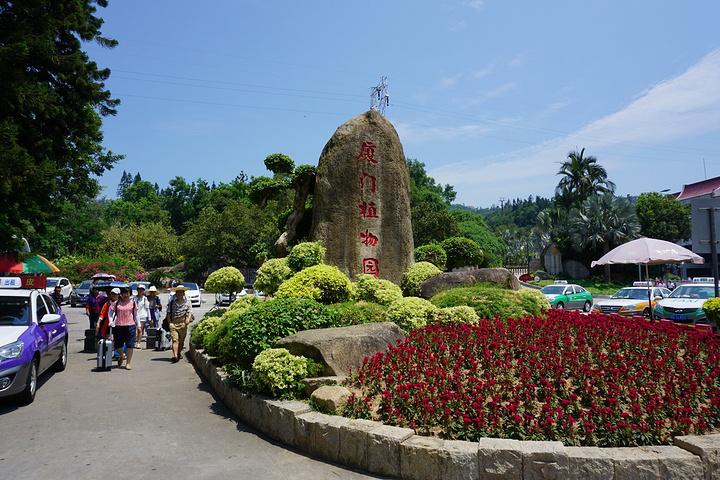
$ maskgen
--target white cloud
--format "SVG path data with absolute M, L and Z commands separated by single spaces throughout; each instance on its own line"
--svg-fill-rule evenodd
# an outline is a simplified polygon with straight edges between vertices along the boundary
M 455 86 L 462 77 L 462 73 L 451 76 L 449 76 L 441 78 L 439 82 L 439 86 L 442 88 L 449 88 Z
M 471 77 L 474 79 L 480 79 L 487 76 L 492 73 L 494 68 L 492 65 L 488 65 L 488 66 L 479 70 L 477 70 L 471 73 Z
M 509 60 L 507 64 L 510 67 L 517 67 L 522 66 L 525 62 L 526 58 L 524 53 L 519 53 Z
M 434 127 L 425 125 L 406 123 L 396 123 L 396 128 L 402 142 L 419 142 L 435 140 L 444 141 L 465 138 L 479 137 L 493 130 L 489 126 L 473 124 L 445 127 Z
M 645 156 L 652 155 L 652 146 L 660 146 L 666 142 L 720 131 L 720 48 L 707 55 L 680 75 L 652 86 L 622 109 L 592 122 L 572 134 L 552 139 L 532 147 L 518 150 L 487 162 L 482 159 L 433 168 L 430 173 L 441 182 L 453 184 L 459 192 L 461 201 L 488 203 L 496 199 L 498 192 L 504 195 L 550 193 L 557 180 L 555 176 L 558 164 L 571 149 L 587 147 L 591 155 L 601 150 L 603 165 L 627 161 L 620 150 L 627 147 L 650 148 Z M 633 167 L 640 178 L 648 162 Z
M 467 0 L 460 3 L 464 6 L 474 9 L 478 11 L 482 10 L 485 4 L 484 0 Z

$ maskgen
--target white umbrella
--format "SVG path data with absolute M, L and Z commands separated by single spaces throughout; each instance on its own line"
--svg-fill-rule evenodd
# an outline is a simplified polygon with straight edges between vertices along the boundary
M 623 264 L 645 264 L 647 277 L 647 265 L 690 262 L 696 264 L 704 264 L 703 258 L 689 250 L 667 241 L 643 237 L 618 246 L 599 259 L 591 263 L 591 267 L 598 265 Z M 653 317 L 651 298 L 651 288 L 648 288 L 648 301 L 651 319 Z
M 591 266 L 613 264 L 634 264 L 655 265 L 660 264 L 692 262 L 690 263 L 703 264 L 705 259 L 689 250 L 667 241 L 643 237 L 623 244 L 610 251 L 598 260 L 591 263 Z

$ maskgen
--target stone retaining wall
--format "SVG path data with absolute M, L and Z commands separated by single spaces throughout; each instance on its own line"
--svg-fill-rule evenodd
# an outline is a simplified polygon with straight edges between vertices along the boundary
M 560 479 L 604 480 L 687 479 L 720 480 L 720 435 L 688 436 L 675 438 L 675 446 L 627 447 L 623 448 L 567 447 L 560 442 L 548 441 L 523 441 L 504 439 L 484 438 L 477 442 L 456 441 L 416 435 L 412 429 L 395 427 L 368 420 L 359 420 L 314 412 L 307 403 L 300 401 L 281 401 L 243 394 L 225 382 L 225 373 L 212 359 L 201 351 L 191 350 L 190 356 L 196 368 L 228 408 L 244 422 L 271 438 L 321 459 L 382 475 L 411 480 Z

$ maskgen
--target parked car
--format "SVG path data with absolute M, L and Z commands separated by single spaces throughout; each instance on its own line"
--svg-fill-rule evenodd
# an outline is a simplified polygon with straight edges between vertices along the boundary
M 594 305 L 594 310 L 607 314 L 616 313 L 625 316 L 639 316 L 650 317 L 650 307 L 648 304 L 648 290 L 650 290 L 651 296 L 651 304 L 654 310 L 658 301 L 663 299 L 669 297 L 671 293 L 669 289 L 661 287 L 655 287 L 639 286 L 637 287 L 626 287 L 619 290 L 612 295 L 610 299 L 600 300 Z
M 714 297 L 714 284 L 710 283 L 692 283 L 678 286 L 667 298 L 659 301 L 654 311 L 655 317 L 659 319 L 667 319 L 679 323 L 695 325 L 700 324 L 709 324 L 708 320 L 702 307 L 706 300 Z
M 233 302 L 239 297 L 248 296 L 247 290 L 243 289 L 239 292 L 229 293 L 219 293 L 215 295 L 215 301 L 216 305 L 220 306 L 229 305 Z
M 53 368 L 57 371 L 65 370 L 67 362 L 67 350 L 68 338 L 67 321 L 61 310 L 47 293 L 28 289 L 22 289 L 20 279 L 16 278 L 17 282 L 3 282 L 11 288 L 0 289 L 0 397 L 16 396 L 21 403 L 28 404 L 34 400 L 39 376 L 48 369 Z
M 73 290 L 73 286 L 67 278 L 63 277 L 48 277 L 46 280 L 46 289 L 45 289 L 47 293 L 53 293 L 55 287 L 59 285 L 61 288 L 61 292 L 63 299 L 63 303 L 69 302 Z
M 564 284 L 556 283 L 556 284 L 545 286 L 541 290 L 550 303 L 552 308 L 561 309 L 579 309 L 585 312 L 589 312 L 592 308 L 593 302 L 592 294 L 579 285 L 569 284 Z
M 201 306 L 202 302 L 202 297 L 200 287 L 196 283 L 192 282 L 183 282 L 180 284 L 189 289 L 184 293 L 190 301 L 192 306 L 197 307 Z
M 71 307 L 82 306 L 86 304 L 90 292 L 90 288 L 94 282 L 91 280 L 84 280 L 79 285 L 75 287 L 71 293 L 70 297 L 70 301 Z

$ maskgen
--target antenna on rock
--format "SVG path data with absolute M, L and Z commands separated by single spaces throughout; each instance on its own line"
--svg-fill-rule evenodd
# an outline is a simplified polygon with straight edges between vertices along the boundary
M 371 88 L 371 104 L 370 109 L 378 112 L 383 115 L 387 106 L 389 106 L 389 88 L 386 76 L 382 76 L 378 85 Z

